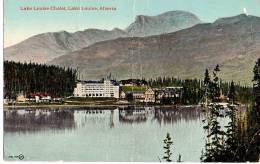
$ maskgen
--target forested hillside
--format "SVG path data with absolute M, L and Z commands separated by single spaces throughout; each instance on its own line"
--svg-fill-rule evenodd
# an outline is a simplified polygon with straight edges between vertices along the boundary
M 72 94 L 75 85 L 76 79 L 76 70 L 68 68 L 63 68 L 56 66 L 49 66 L 41 64 L 29 63 L 18 63 L 6 61 L 4 63 L 4 96 L 10 97 L 22 92 L 25 93 L 46 92 L 58 96 L 67 96 Z
M 155 88 L 166 87 L 170 87 L 174 86 L 183 87 L 183 92 L 181 102 L 183 104 L 197 104 L 201 102 L 205 91 L 204 88 L 205 88 L 204 84 L 205 78 L 204 80 L 196 79 L 180 79 L 172 77 L 158 77 L 156 78 L 147 80 L 149 86 Z M 252 102 L 253 100 L 252 92 L 252 87 L 248 86 L 241 86 L 241 85 L 237 83 L 233 83 L 235 89 L 236 101 L 243 104 Z M 232 82 L 225 82 L 221 80 L 220 81 L 220 88 L 222 95 L 227 96 L 229 95 L 229 91 L 230 87 L 232 84 Z

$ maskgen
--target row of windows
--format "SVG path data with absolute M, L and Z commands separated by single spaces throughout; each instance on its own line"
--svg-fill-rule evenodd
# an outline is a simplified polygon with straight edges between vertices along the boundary
M 105 92 L 107 93 L 114 92 L 116 91 L 112 90 L 104 90 L 106 91 L 102 90 L 81 90 L 81 92 L 92 92 L 94 93 L 99 92 L 103 92 L 101 93 Z
M 97 97 L 101 96 L 102 98 L 103 94 L 88 94 L 85 96 L 93 97 Z
M 104 97 L 105 96 L 110 97 L 114 97 L 114 94 L 112 93 L 108 94 L 83 94 L 82 96 L 87 97 Z M 76 96 L 81 96 L 80 94 L 76 94 Z
M 115 88 L 82 88 L 80 89 L 87 90 L 113 90 Z
M 115 88 L 112 87 L 110 88 L 82 88 L 80 89 L 91 90 L 113 90 Z
M 104 95 L 103 94 L 86 94 L 85 96 L 88 96 L 88 97 L 103 97 Z M 111 97 L 113 97 L 114 95 L 113 93 L 110 94 Z M 83 96 L 84 96 L 84 95 Z
M 84 90 L 104 90 L 102 89 L 97 89 L 99 88 L 95 89 L 91 89 L 87 88 L 88 89 L 81 89 Z
M 81 90 L 81 92 L 106 92 L 107 93 L 114 92 L 114 90 L 104 90 L 106 91 L 102 90 Z

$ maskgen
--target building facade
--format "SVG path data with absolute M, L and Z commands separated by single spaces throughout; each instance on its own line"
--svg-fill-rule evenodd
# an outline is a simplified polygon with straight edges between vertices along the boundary
M 74 97 L 110 97 L 119 98 L 119 85 L 117 85 L 114 81 L 110 80 L 104 80 L 103 82 L 99 81 L 81 81 L 77 83 L 76 88 L 74 88 Z
M 144 102 L 150 103 L 148 102 L 154 103 L 155 101 L 155 91 L 152 89 L 150 88 L 146 90 L 145 93 L 145 98 Z
M 22 94 L 18 94 L 17 98 L 16 96 L 16 101 L 19 102 L 25 102 L 26 100 L 25 96 Z
M 163 103 L 161 102 L 166 101 L 171 104 L 175 104 L 180 102 L 182 96 L 183 88 L 184 87 L 164 87 L 166 88 L 155 89 L 155 98 L 156 103 Z

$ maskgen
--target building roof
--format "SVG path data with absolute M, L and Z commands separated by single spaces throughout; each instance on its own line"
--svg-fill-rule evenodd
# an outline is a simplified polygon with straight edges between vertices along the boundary
M 49 97 L 54 97 L 56 96 L 46 92 L 38 92 L 36 93 L 28 93 L 26 97 L 36 97 L 34 96 L 44 97 L 51 96 Z
M 103 83 L 103 81 L 94 81 L 90 80 L 88 81 L 82 80 L 78 80 L 77 83 L 84 83 L 82 84 L 88 83 L 92 84 L 93 83 Z
M 165 87 L 168 89 L 182 89 L 184 87 Z
M 141 85 L 147 85 L 147 82 L 145 80 L 135 79 L 127 79 L 125 80 L 121 80 L 120 83 L 124 85 L 128 84 Z
M 179 90 L 184 88 L 182 87 L 165 87 L 161 88 L 156 88 L 153 90 L 160 91 L 173 90 L 177 90 L 178 89 Z
M 150 88 L 146 90 L 145 93 L 155 93 L 155 91 L 151 88 Z
M 91 80 L 85 81 L 87 80 L 78 80 L 77 83 L 88 84 L 103 84 L 104 82 L 103 80 L 97 81 Z M 119 85 L 119 83 L 115 80 L 105 80 L 105 81 L 109 81 L 114 85 Z

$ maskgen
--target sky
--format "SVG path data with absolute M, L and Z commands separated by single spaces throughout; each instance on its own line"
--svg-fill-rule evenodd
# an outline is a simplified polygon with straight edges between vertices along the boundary
M 217 18 L 233 16 L 246 12 L 250 15 L 260 16 L 260 0 L 4 0 L 4 48 L 20 42 L 34 35 L 46 32 L 52 32 L 64 30 L 70 32 L 81 31 L 88 28 L 106 29 L 110 30 L 116 27 L 123 29 L 135 20 L 136 15 L 147 15 L 151 16 L 160 14 L 168 11 L 179 10 L 188 11 L 193 13 L 199 17 L 204 22 L 214 22 Z M 73 6 L 96 7 L 106 6 L 109 7 L 116 7 L 116 11 L 26 11 L 20 10 L 20 7 L 25 7 L 27 6 L 31 7 L 48 6 Z

